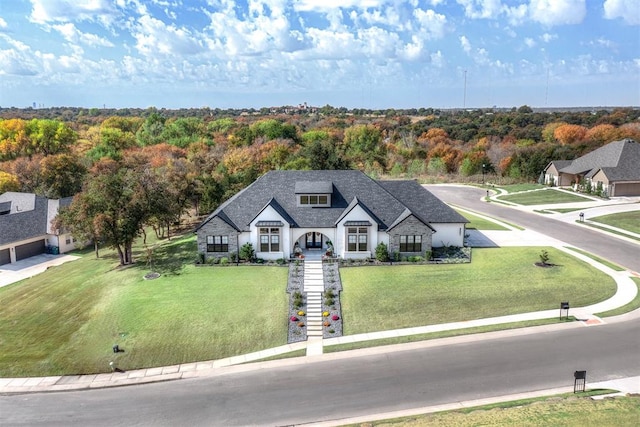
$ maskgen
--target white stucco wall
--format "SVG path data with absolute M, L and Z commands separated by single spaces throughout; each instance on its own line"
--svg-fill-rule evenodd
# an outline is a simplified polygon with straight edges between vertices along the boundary
M 461 223 L 433 223 L 429 224 L 436 230 L 432 237 L 432 247 L 455 246 L 462 247 L 464 244 L 465 224 Z
M 256 257 L 269 260 L 276 260 L 282 258 L 288 258 L 292 248 L 293 243 L 291 242 L 290 227 L 288 223 L 282 217 L 272 206 L 268 206 L 254 218 L 250 225 L 250 229 L 249 238 L 256 252 Z M 280 252 L 260 252 L 259 227 L 255 225 L 260 221 L 281 221 L 285 225 L 280 227 Z M 240 242 L 241 247 L 246 242 Z
M 340 257 L 347 259 L 361 259 L 370 258 L 375 251 L 375 248 L 379 241 L 379 235 L 376 221 L 368 215 L 366 211 L 359 206 L 355 206 L 351 211 L 344 216 L 338 224 L 336 230 L 336 244 L 335 249 Z M 346 235 L 346 228 L 343 224 L 348 221 L 369 221 L 372 225 L 366 227 L 368 231 L 368 250 L 363 252 L 347 252 Z

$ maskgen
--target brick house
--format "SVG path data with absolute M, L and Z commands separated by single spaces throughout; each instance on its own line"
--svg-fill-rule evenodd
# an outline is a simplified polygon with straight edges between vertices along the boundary
M 331 246 L 335 255 L 347 259 L 363 259 L 375 256 L 375 248 L 381 241 L 387 245 L 390 253 L 398 252 L 404 255 L 422 255 L 433 247 L 450 246 L 463 246 L 467 220 L 414 181 L 381 181 L 372 179 L 360 171 L 348 170 L 328 170 L 324 171 L 270 171 L 220 206 L 196 228 L 198 251 L 208 259 L 237 254 L 243 244 L 251 242 L 258 258 L 269 259 L 289 258 L 299 251 L 325 251 Z

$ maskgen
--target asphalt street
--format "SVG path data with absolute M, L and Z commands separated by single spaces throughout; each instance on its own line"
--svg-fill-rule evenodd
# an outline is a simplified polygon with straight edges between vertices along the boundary
M 270 426 L 291 425 L 336 419 L 551 388 L 572 386 L 574 370 L 586 370 L 589 382 L 640 375 L 640 365 L 637 360 L 640 349 L 637 321 L 495 339 L 406 351 L 400 351 L 329 361 L 318 361 L 271 369 L 263 369 L 213 377 L 136 386 L 88 391 L 0 396 L 0 411 L 3 425 L 111 425 L 116 424 L 139 425 L 210 425 L 225 426 L 266 425 Z
M 617 263 L 633 271 L 640 272 L 640 245 L 610 236 L 606 236 L 597 231 L 559 221 L 540 215 L 519 210 L 497 203 L 488 203 L 481 200 L 486 194 L 486 190 L 470 187 L 438 185 L 429 185 L 425 187 L 439 198 L 447 203 L 470 209 L 538 232 L 552 237 Z

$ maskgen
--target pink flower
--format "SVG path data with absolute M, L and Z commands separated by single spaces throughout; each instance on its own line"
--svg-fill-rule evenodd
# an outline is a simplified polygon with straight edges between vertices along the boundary
M 292 316 L 291 315 L 290 320 L 294 322 L 299 320 L 296 316 Z
M 336 321 L 340 319 L 340 317 L 336 314 L 335 314 L 330 318 L 335 321 Z

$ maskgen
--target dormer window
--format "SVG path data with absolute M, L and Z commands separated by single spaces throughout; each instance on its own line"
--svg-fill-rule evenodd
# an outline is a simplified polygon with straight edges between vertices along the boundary
M 330 205 L 329 200 L 329 195 L 323 195 L 311 194 L 309 195 L 299 195 L 299 204 L 302 205 L 329 207 Z
M 331 196 L 333 192 L 333 185 L 331 182 L 321 181 L 316 182 L 310 181 L 302 181 L 296 182 L 295 189 L 298 207 L 331 207 Z

